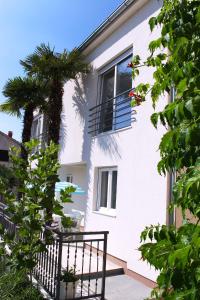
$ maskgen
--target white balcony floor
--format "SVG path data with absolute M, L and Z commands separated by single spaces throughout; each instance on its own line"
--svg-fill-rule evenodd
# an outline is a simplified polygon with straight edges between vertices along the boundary
M 65 269 L 67 268 L 67 260 L 69 268 L 74 268 L 74 264 L 76 264 L 76 270 L 77 274 L 82 274 L 80 273 L 87 274 L 92 273 L 101 272 L 103 268 L 103 259 L 102 254 L 99 254 L 99 255 L 97 259 L 96 251 L 92 251 L 92 254 L 89 249 L 85 248 L 84 251 L 84 260 L 83 257 L 83 244 L 78 246 L 77 249 L 75 245 L 70 245 L 68 251 L 68 246 L 67 244 L 63 244 L 62 253 L 62 268 Z M 107 259 L 106 267 L 106 271 L 116 271 L 120 269 L 121 270 L 120 266 L 112 262 Z M 76 262 L 75 259 L 75 254 L 76 256 Z

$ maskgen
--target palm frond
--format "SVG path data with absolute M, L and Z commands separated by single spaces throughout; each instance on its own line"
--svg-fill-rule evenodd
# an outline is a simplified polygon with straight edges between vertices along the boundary
M 38 79 L 29 77 L 22 78 L 20 77 L 16 77 L 13 79 L 9 79 L 6 83 L 3 89 L 3 94 L 7 99 L 0 107 L 1 111 L 3 111 L 13 115 L 21 116 L 21 110 L 25 109 L 30 105 L 35 108 L 44 106 L 45 108 L 46 103 L 46 99 L 48 95 L 48 86 L 42 81 L 38 81 Z
M 21 61 L 20 62 L 24 68 L 28 75 L 39 78 L 44 81 L 48 82 L 56 78 L 62 82 L 64 82 L 67 80 L 76 78 L 77 74 L 82 73 L 89 73 L 89 68 L 88 64 L 84 60 L 84 58 L 78 49 L 76 48 L 69 52 L 65 49 L 62 53 L 56 53 L 54 47 L 52 49 L 49 44 L 42 43 L 41 45 L 37 46 L 33 54 L 27 56 L 25 60 Z
M 41 45 L 37 46 L 33 54 L 28 55 L 25 59 L 26 60 L 20 60 L 20 63 L 23 67 L 25 71 L 28 75 L 39 78 L 43 79 L 49 79 L 49 75 L 52 73 L 52 69 L 55 63 L 56 55 L 56 54 L 53 47 L 52 49 L 48 43 L 47 45 L 43 43 Z
M 21 109 L 18 107 L 13 103 L 11 103 L 8 99 L 8 101 L 1 104 L 0 107 L 0 112 L 3 112 L 8 114 L 12 116 L 22 117 L 20 116 L 22 116 Z

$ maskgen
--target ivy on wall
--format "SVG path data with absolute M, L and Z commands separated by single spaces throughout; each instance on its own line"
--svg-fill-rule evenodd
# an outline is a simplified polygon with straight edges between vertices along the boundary
M 181 208 L 184 221 L 182 226 L 178 229 L 173 226 L 159 225 L 146 227 L 141 236 L 142 244 L 139 249 L 143 259 L 160 271 L 157 281 L 157 286 L 151 293 L 157 299 L 200 299 L 200 228 L 199 224 L 200 218 L 200 0 L 165 0 L 158 16 L 150 19 L 149 23 L 151 31 L 158 26 L 162 29 L 159 38 L 150 42 L 149 47 L 150 55 L 144 63 L 137 54 L 132 61 L 129 65 L 132 69 L 133 79 L 139 75 L 140 67 L 154 68 L 153 77 L 155 83 L 151 86 L 147 83 L 140 83 L 131 94 L 133 106 L 141 105 L 147 98 L 147 93 L 151 95 L 154 108 L 161 95 L 171 94 L 174 89 L 173 101 L 166 105 L 162 111 L 156 112 L 151 116 L 151 120 L 156 129 L 161 124 L 166 127 L 167 131 L 163 136 L 159 147 L 161 159 L 158 165 L 158 172 L 164 175 L 168 172 L 174 172 L 178 175 L 173 188 L 173 201 L 171 208 L 177 207 Z M 186 209 L 194 215 L 196 223 L 190 223 L 185 216 Z

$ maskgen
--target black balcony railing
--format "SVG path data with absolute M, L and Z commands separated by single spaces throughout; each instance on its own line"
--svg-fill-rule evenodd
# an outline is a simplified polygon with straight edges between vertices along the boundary
M 53 238 L 51 243 L 45 246 L 47 250 L 36 254 L 35 257 L 37 263 L 33 271 L 33 275 L 53 299 L 58 300 L 70 300 L 93 299 L 105 300 L 106 259 L 108 231 L 86 232 L 68 232 L 64 233 L 57 230 L 54 230 L 50 227 L 45 227 L 44 231 L 41 233 L 40 240 L 45 242 L 45 235 L 51 232 Z M 5 210 L 5 205 L 0 205 L 0 224 L 2 224 L 8 234 L 12 235 L 17 242 L 19 238 L 18 233 L 19 228 L 13 222 Z M 77 273 L 77 282 L 72 284 L 71 286 L 60 281 L 62 272 L 72 270 Z M 71 288 L 71 293 L 67 292 Z
M 110 131 L 112 130 L 116 130 L 130 126 L 133 121 L 135 121 L 135 117 L 133 116 L 136 112 L 131 107 L 131 103 L 132 97 L 129 96 L 130 91 L 134 89 L 130 89 L 112 98 L 108 99 L 102 99 L 101 103 L 89 109 L 89 118 L 88 133 L 94 135 L 104 132 Z

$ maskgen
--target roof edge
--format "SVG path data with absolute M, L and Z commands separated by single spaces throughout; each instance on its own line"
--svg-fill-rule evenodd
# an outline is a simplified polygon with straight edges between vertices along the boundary
M 109 27 L 111 23 L 112 23 L 128 9 L 133 3 L 137 1 L 138 0 L 125 0 L 121 5 L 117 7 L 117 9 L 108 16 L 105 21 L 102 22 L 82 43 L 78 48 L 78 50 L 82 52 L 83 51 L 88 47 L 88 45 L 92 43 L 103 31 Z
M 10 137 L 5 133 L 0 130 L 0 134 L 2 134 L 2 135 L 10 140 L 11 140 L 16 143 L 20 146 L 21 146 L 21 143 L 15 139 Z

